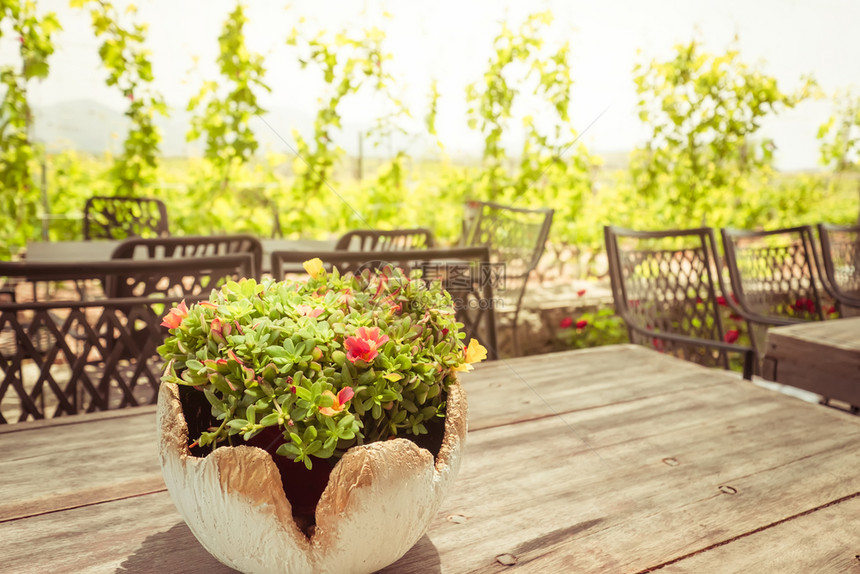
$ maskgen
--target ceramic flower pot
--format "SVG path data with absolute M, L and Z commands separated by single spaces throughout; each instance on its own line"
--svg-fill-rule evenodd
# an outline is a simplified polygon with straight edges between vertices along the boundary
M 164 479 L 176 507 L 200 543 L 221 562 L 244 573 L 371 573 L 396 561 L 410 549 L 427 530 L 459 468 L 466 431 L 467 402 L 464 391 L 457 381 L 449 386 L 444 432 L 437 457 L 409 440 L 401 438 L 352 447 L 334 467 L 315 511 L 315 531 L 308 538 L 295 520 L 275 463 L 267 452 L 254 446 L 219 447 L 204 457 L 193 456 L 188 447 L 188 427 L 176 384 L 162 383 L 158 401 L 159 450 Z

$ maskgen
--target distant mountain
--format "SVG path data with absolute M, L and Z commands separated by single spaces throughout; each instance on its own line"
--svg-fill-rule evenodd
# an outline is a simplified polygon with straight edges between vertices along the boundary
M 34 108 L 34 132 L 36 140 L 45 144 L 50 153 L 70 148 L 93 154 L 100 154 L 106 151 L 119 152 L 127 132 L 128 121 L 123 113 L 92 100 L 75 100 L 42 107 Z M 308 113 L 294 109 L 283 107 L 270 110 L 263 118 L 254 118 L 251 123 L 262 149 L 290 153 L 295 146 L 293 130 L 298 130 L 305 138 L 312 135 L 314 118 Z M 170 157 L 178 157 L 202 154 L 203 142 L 186 142 L 186 134 L 190 125 L 191 114 L 183 109 L 173 108 L 169 117 L 156 117 L 156 123 L 161 129 L 163 138 L 161 146 L 162 155 Z M 359 133 L 367 131 L 373 124 L 369 120 L 367 123 L 345 122 L 335 140 L 349 155 L 357 156 L 359 152 Z M 394 149 L 399 145 L 408 145 L 410 154 L 420 156 L 436 146 L 429 137 L 422 137 L 395 141 Z M 366 156 L 385 155 L 386 150 L 376 150 L 366 142 L 363 151 Z

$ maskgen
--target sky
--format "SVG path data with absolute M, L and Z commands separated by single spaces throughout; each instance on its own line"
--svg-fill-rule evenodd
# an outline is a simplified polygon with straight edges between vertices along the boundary
M 860 48 L 855 29 L 860 19 L 860 3 L 847 0 L 651 0 L 568 1 L 558 0 L 438 0 L 431 2 L 297 0 L 289 5 L 265 0 L 248 0 L 246 36 L 249 49 L 264 55 L 271 92 L 261 98 L 264 107 L 286 109 L 297 115 L 313 116 L 324 87 L 311 71 L 300 69 L 285 39 L 295 25 L 307 31 L 379 26 L 386 31 L 385 49 L 393 55 L 389 70 L 397 80 L 397 91 L 415 117 L 415 130 L 426 112 L 431 81 L 437 79 L 440 92 L 438 130 L 448 155 L 480 154 L 482 137 L 466 126 L 465 86 L 481 78 L 491 54 L 492 42 L 504 20 L 514 28 L 530 13 L 551 9 L 555 20 L 544 38 L 549 46 L 570 42 L 573 85 L 571 114 L 575 128 L 581 131 L 600 116 L 581 138 L 593 153 L 627 151 L 644 142 L 648 132 L 637 119 L 632 67 L 638 62 L 671 58 L 675 45 L 697 39 L 707 51 L 722 52 L 736 43 L 743 60 L 776 77 L 783 92 L 800 88 L 802 75 L 813 75 L 824 94 L 860 86 Z M 152 51 L 155 85 L 172 108 L 181 110 L 203 81 L 216 78 L 217 37 L 223 22 L 236 3 L 231 0 L 139 0 L 137 20 L 149 24 L 148 48 Z M 64 30 L 57 36 L 50 77 L 31 90 L 36 107 L 89 98 L 120 112 L 126 104 L 116 90 L 103 85 L 105 74 L 97 54 L 99 42 L 92 34 L 88 13 L 69 8 L 67 0 L 37 0 L 38 10 L 57 12 Z M 766 122 L 761 135 L 775 139 L 777 167 L 788 170 L 816 168 L 818 160 L 817 129 L 831 114 L 831 100 L 807 101 Z M 366 125 L 383 109 L 371 98 L 357 97 L 343 106 L 345 124 Z M 8 62 L 16 45 L 6 33 L 0 40 L 0 64 Z M 289 141 L 289 117 L 272 128 Z M 116 0 L 115 5 L 122 10 L 130 3 Z

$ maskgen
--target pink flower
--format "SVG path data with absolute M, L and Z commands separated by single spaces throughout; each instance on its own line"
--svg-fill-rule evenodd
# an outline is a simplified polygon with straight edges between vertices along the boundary
M 739 336 L 739 331 L 733 329 L 727 331 L 724 336 L 725 343 L 734 343 L 738 340 Z
M 179 327 L 184 319 L 188 316 L 188 310 L 184 300 L 176 307 L 171 308 L 166 316 L 164 316 L 161 325 L 169 328 L 170 329 L 174 329 Z
M 584 289 L 582 289 L 577 291 L 577 296 L 580 297 L 584 296 L 586 294 L 586 290 Z
M 210 326 L 210 331 L 214 340 L 219 343 L 226 343 L 224 336 L 223 322 L 217 317 L 212 319 Z
M 719 296 L 718 295 L 717 300 L 718 305 L 723 306 L 727 306 L 727 302 L 725 297 L 723 296 Z
M 380 333 L 379 327 L 366 328 L 368 327 L 359 327 L 356 331 L 355 336 L 347 337 L 344 342 L 347 353 L 347 359 L 354 363 L 358 360 L 362 360 L 368 363 L 372 362 L 378 354 L 378 349 L 389 340 L 388 336 Z
M 313 318 L 315 318 L 322 314 L 324 310 L 323 308 L 312 308 L 311 306 L 304 304 L 296 306 L 296 311 L 302 316 L 307 316 Z
M 827 311 L 827 314 L 832 314 L 836 313 L 836 309 L 835 306 L 830 306 Z
M 585 328 L 588 324 L 588 320 L 580 320 L 576 322 L 576 326 L 577 330 L 581 330 Z
M 559 325 L 562 328 L 570 328 L 573 324 L 573 319 L 570 317 L 564 317 L 561 321 Z
M 340 390 L 336 396 L 330 391 L 325 391 L 322 396 L 331 396 L 333 403 L 332 407 L 323 407 L 319 409 L 320 413 L 328 416 L 332 416 L 342 411 L 345 404 L 354 396 L 354 390 L 350 387 L 345 387 Z

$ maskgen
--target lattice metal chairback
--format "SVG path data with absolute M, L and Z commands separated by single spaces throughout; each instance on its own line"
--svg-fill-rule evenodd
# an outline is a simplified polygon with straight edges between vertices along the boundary
M 336 250 L 362 251 L 392 251 L 434 248 L 435 244 L 435 237 L 431 230 L 423 228 L 414 228 L 412 229 L 380 230 L 352 230 L 340 237 L 335 247 Z
M 83 234 L 85 240 L 98 239 L 118 240 L 136 236 L 145 237 L 157 237 L 169 235 L 168 214 L 164 203 L 159 199 L 118 196 L 110 197 L 102 196 L 93 196 L 86 201 L 84 209 Z
M 112 260 L 113 264 L 128 264 L 129 272 L 119 266 L 107 277 L 106 288 L 108 296 L 113 298 L 126 297 L 148 297 L 152 296 L 206 298 L 213 289 L 218 287 L 228 280 L 238 280 L 244 277 L 252 277 L 253 257 L 252 253 L 233 253 L 205 257 L 146 260 Z
M 498 359 L 496 328 L 495 303 L 493 285 L 497 278 L 492 272 L 498 267 L 491 264 L 488 249 L 484 247 L 460 247 L 447 249 L 428 249 L 420 250 L 359 252 L 347 251 L 310 252 L 288 251 L 276 251 L 272 253 L 272 274 L 277 279 L 284 279 L 284 269 L 294 270 L 303 262 L 316 257 L 321 259 L 329 271 L 333 265 L 341 274 L 352 273 L 373 272 L 390 265 L 400 268 L 407 272 L 421 268 L 425 281 L 441 280 L 445 289 L 450 293 L 454 301 L 458 321 L 463 323 L 467 343 L 470 338 L 476 338 L 488 349 L 488 360 Z
M 253 236 L 244 234 L 145 238 L 136 237 L 125 240 L 114 249 L 111 259 L 156 259 L 209 257 L 245 253 L 251 254 L 252 264 L 249 276 L 258 279 L 262 276 L 263 247 L 259 239 Z
M 513 313 L 510 317 L 511 323 L 514 354 L 519 355 L 518 321 L 530 274 L 536 268 L 545 248 L 551 227 L 554 213 L 553 209 L 529 209 L 513 207 L 491 202 L 469 201 L 465 205 L 463 245 L 474 246 L 487 246 L 490 251 L 491 262 L 504 266 L 504 287 L 496 292 L 511 304 L 505 306 L 508 310 L 513 309 Z
M 824 318 L 822 299 L 818 283 L 817 270 L 819 266 L 814 246 L 814 237 L 810 225 L 766 231 L 752 231 L 723 228 L 722 233 L 726 262 L 733 290 L 739 305 L 746 313 L 766 317 L 799 320 L 820 320 Z
M 41 300 L 22 297 L 16 302 L 0 303 L 0 423 L 36 419 L 155 403 L 163 363 L 155 350 L 163 341 L 167 330 L 160 325 L 161 318 L 172 304 L 184 299 L 188 302 L 208 297 L 208 291 L 188 288 L 182 278 L 208 276 L 212 283 L 245 275 L 252 264 L 250 254 L 236 254 L 222 257 L 156 261 L 107 261 L 84 266 L 72 263 L 52 264 L 0 262 L 0 276 L 32 283 L 51 283 L 52 289 L 22 289 L 22 293 L 49 293 L 51 297 Z M 138 283 L 159 285 L 158 293 L 148 297 L 130 297 Z M 94 292 L 61 285 L 76 282 L 100 285 L 98 297 L 88 297 Z
M 821 223 L 818 228 L 822 251 L 822 264 L 827 283 L 837 303 L 837 307 L 841 316 L 860 316 L 860 226 L 839 226 Z
M 517 208 L 490 202 L 469 201 L 466 208 L 472 212 L 463 240 L 463 245 L 474 246 L 485 245 L 489 247 L 492 260 L 506 264 L 506 279 L 524 279 L 537 265 L 544 251 L 551 227 L 554 209 L 533 209 Z
M 724 289 L 719 275 L 713 231 L 709 228 L 647 232 L 609 226 L 604 229 L 612 288 L 616 309 L 628 325 L 628 331 L 632 342 L 675 354 L 706 366 L 729 367 L 729 358 L 724 350 L 703 345 L 703 341 L 723 343 L 728 326 L 724 325 L 723 298 Z M 694 342 L 679 343 L 655 337 L 659 333 L 675 334 L 699 340 Z

